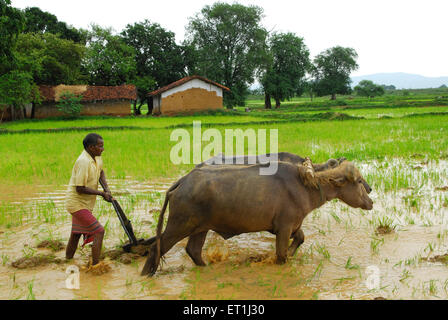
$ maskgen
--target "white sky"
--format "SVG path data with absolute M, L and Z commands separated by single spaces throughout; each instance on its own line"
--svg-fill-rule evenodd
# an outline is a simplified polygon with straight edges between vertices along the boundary
M 265 17 L 262 22 L 267 29 L 282 32 L 293 32 L 304 39 L 313 57 L 325 49 L 338 45 L 354 48 L 357 52 L 359 68 L 352 76 L 389 72 L 402 72 L 418 74 L 430 77 L 448 76 L 448 18 L 448 0 L 279 0 L 240 0 L 239 3 L 246 5 L 257 5 L 263 8 Z M 57 16 L 58 20 L 63 21 L 78 28 L 87 28 L 93 22 L 103 27 L 111 27 L 119 33 L 126 25 L 147 20 L 158 23 L 166 29 L 175 33 L 178 42 L 183 40 L 188 19 L 196 14 L 207 4 L 214 4 L 214 0 L 125 0 L 79 0 L 75 1 L 59 0 L 11 0 L 13 7 L 22 8 L 36 6 Z M 220 0 L 231 4 L 235 1 Z

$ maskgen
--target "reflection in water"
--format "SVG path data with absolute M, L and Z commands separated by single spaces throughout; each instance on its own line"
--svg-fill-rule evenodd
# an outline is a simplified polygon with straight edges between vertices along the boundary
M 418 169 L 412 161 L 391 160 L 387 163 L 374 161 L 358 165 L 361 171 L 373 188 L 374 209 L 368 212 L 350 208 L 338 201 L 333 201 L 308 215 L 303 224 L 305 242 L 294 257 L 282 266 L 274 264 L 275 236 L 267 232 L 243 234 L 225 241 L 211 230 L 208 234 L 202 256 L 211 263 L 205 267 L 196 267 L 185 252 L 187 238 L 175 245 L 166 255 L 162 267 L 153 278 L 139 277 L 145 258 L 137 258 L 129 264 L 111 261 L 112 271 L 99 277 L 80 272 L 80 290 L 69 290 L 65 285 L 67 267 L 71 265 L 85 266 L 90 253 L 90 248 L 79 250 L 72 261 L 20 270 L 11 267 L 11 262 L 26 254 L 51 253 L 50 249 L 36 249 L 36 242 L 45 238 L 58 238 L 66 242 L 70 231 L 70 220 L 63 208 L 65 186 L 54 188 L 52 192 L 23 192 L 28 195 L 8 200 L 17 202 L 17 208 L 23 208 L 29 203 L 52 202 L 55 218 L 43 223 L 34 219 L 15 227 L 0 229 L 1 262 L 0 267 L 0 299 L 30 299 L 30 291 L 38 299 L 298 299 L 370 299 L 381 296 L 390 299 L 446 299 L 448 286 L 447 267 L 443 262 L 431 262 L 429 258 L 447 253 L 447 232 L 448 194 L 442 187 L 448 185 L 447 161 L 423 163 Z M 175 179 L 164 179 L 146 183 L 127 180 L 109 180 L 111 188 L 133 224 L 137 236 L 146 238 L 155 234 L 155 224 L 165 191 Z M 106 229 L 105 245 L 109 250 L 127 239 L 110 204 L 98 200 L 96 212 Z M 372 265 L 379 271 L 378 288 L 368 288 L 373 276 L 366 271 Z M 381 221 L 389 223 L 395 232 L 383 235 L 375 232 Z M 63 259 L 64 250 L 54 254 Z

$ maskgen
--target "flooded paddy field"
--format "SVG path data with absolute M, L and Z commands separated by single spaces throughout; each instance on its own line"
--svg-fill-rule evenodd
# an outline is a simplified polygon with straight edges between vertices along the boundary
M 187 238 L 175 245 L 165 256 L 161 267 L 152 278 L 141 277 L 140 272 L 147 258 L 137 254 L 113 255 L 127 239 L 111 205 L 98 199 L 94 213 L 106 230 L 104 244 L 105 262 L 111 270 L 99 276 L 85 270 L 91 251 L 90 247 L 79 248 L 73 260 L 66 262 L 64 245 L 68 242 L 72 219 L 64 208 L 65 186 L 43 186 L 24 188 L 16 193 L 16 200 L 10 194 L 0 199 L 1 222 L 0 233 L 0 299 L 376 299 L 448 299 L 448 163 L 447 159 L 429 160 L 417 154 L 408 159 L 393 158 L 380 161 L 364 161 L 355 163 L 373 189 L 370 195 L 374 202 L 374 209 L 370 211 L 351 208 L 339 201 L 333 200 L 309 214 L 303 223 L 305 241 L 285 265 L 275 265 L 275 236 L 267 232 L 244 234 L 225 240 L 211 230 L 208 234 L 203 251 L 204 260 L 208 263 L 205 267 L 196 267 L 185 252 Z M 177 177 L 149 181 L 134 181 L 130 179 L 109 179 L 109 185 L 130 220 L 138 238 L 148 238 L 154 235 L 165 191 Z M 79 289 L 68 289 L 66 283 L 70 265 L 79 269 Z M 60 245 L 38 246 L 44 241 Z

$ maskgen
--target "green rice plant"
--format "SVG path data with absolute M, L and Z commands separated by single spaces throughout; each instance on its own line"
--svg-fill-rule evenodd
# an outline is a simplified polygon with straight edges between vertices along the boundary
M 418 264 L 421 260 L 421 253 L 417 253 L 414 257 L 408 258 L 404 260 L 404 265 L 407 266 L 414 266 Z
M 316 246 L 316 251 L 321 254 L 325 259 L 330 260 L 331 255 L 329 251 L 328 250 L 325 245 L 321 245 L 319 244 L 317 245 Z
M 412 276 L 409 270 L 405 269 L 404 268 L 400 277 L 400 280 L 398 281 L 402 282 L 411 277 L 412 277 Z
M 36 250 L 33 248 L 27 245 L 26 244 L 22 250 L 23 257 L 27 258 L 31 258 L 32 257 L 36 254 Z
M 392 232 L 396 229 L 396 226 L 393 219 L 386 216 L 381 216 L 383 217 L 377 217 L 374 222 L 373 224 L 375 228 L 375 232 L 378 234 L 388 234 Z
M 428 292 L 429 294 L 429 295 L 437 297 L 439 297 L 436 295 L 438 291 L 437 284 L 438 280 L 430 280 L 422 284 L 423 288 L 423 290 Z M 424 286 L 427 285 L 427 287 Z
M 29 210 L 34 210 L 37 220 L 42 222 L 49 223 L 55 223 L 57 219 L 58 215 L 58 210 L 53 200 L 47 200 L 45 201 L 38 201 L 37 203 L 33 204 L 31 209 Z
M 272 286 L 270 293 L 270 296 L 273 298 L 286 297 L 286 294 L 284 290 L 283 285 L 281 281 L 276 281 Z
M 337 223 L 341 223 L 341 218 L 339 218 L 339 217 L 336 213 L 332 211 L 333 212 L 330 212 L 331 215 Z
M 313 274 L 310 279 L 307 280 L 310 281 L 316 277 L 316 275 L 318 279 L 319 278 L 322 272 L 323 268 L 323 261 L 320 261 L 318 265 L 313 273 Z
M 341 277 L 343 278 L 334 279 L 338 281 L 336 283 L 333 287 L 333 289 L 337 288 L 340 285 L 346 281 L 354 280 L 356 278 L 354 277 Z
M 434 251 L 436 246 L 436 243 L 432 242 L 429 242 L 427 246 L 424 250 L 426 252 L 428 252 L 428 255 Z
M 360 270 L 360 266 L 357 264 L 352 264 L 352 258 L 350 255 L 345 265 L 345 269 L 350 270 Z
M 5 266 L 8 262 L 10 260 L 8 255 L 7 255 L 3 253 L 1 254 L 2 266 Z
M 442 207 L 447 208 L 448 206 L 448 196 L 444 196 L 443 198 Z
M 33 291 L 34 283 L 34 277 L 33 280 L 32 280 L 27 283 L 27 287 L 28 291 L 26 299 L 29 300 L 36 300 L 36 299 L 35 295 Z
M 418 194 L 413 192 L 411 195 L 405 196 L 403 198 L 404 202 L 409 208 L 414 210 L 418 212 L 420 212 L 421 202 L 421 196 Z
M 384 244 L 384 238 L 380 238 L 372 237 L 372 239 L 370 245 L 371 250 L 373 254 L 378 254 L 380 245 Z

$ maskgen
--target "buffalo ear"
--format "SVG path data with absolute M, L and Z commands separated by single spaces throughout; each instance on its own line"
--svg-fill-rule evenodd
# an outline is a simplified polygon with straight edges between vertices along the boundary
M 329 180 L 332 185 L 336 187 L 340 187 L 344 185 L 345 183 L 345 178 L 343 177 L 340 177 L 336 178 L 330 178 Z

